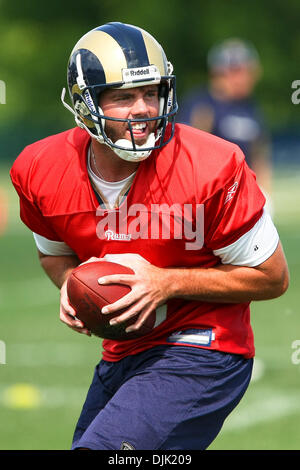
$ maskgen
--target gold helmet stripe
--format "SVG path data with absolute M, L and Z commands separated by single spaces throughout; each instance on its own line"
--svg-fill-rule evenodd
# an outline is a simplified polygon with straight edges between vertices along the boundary
M 105 73 L 106 83 L 117 82 L 122 81 L 122 76 L 121 72 L 122 68 L 127 68 L 127 62 L 122 49 L 116 40 L 108 34 L 99 30 L 95 30 L 88 33 L 81 38 L 75 46 L 71 54 L 71 55 L 77 50 L 82 49 L 86 49 L 92 52 L 97 57 L 101 64 Z
M 166 75 L 167 73 L 167 63 L 166 58 L 161 46 L 160 45 L 150 34 L 143 30 L 141 30 L 142 35 L 144 40 L 148 55 L 149 59 L 149 64 L 155 64 L 158 68 L 161 75 Z

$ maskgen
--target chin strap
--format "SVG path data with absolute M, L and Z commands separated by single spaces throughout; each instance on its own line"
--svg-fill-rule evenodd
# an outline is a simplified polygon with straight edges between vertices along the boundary
M 124 147 L 124 149 L 120 149 L 111 147 L 114 152 L 122 159 L 127 161 L 136 162 L 144 160 L 150 156 L 152 150 L 136 151 L 132 150 L 132 143 L 126 139 L 120 139 L 114 143 L 116 145 Z M 136 149 L 143 149 L 143 148 L 147 149 L 155 146 L 156 139 L 154 133 L 151 133 L 148 137 L 146 143 L 140 146 L 136 145 Z

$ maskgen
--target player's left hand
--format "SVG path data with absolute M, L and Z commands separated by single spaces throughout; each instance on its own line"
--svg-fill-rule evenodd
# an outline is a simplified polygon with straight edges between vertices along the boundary
M 130 318 L 137 316 L 136 322 L 127 328 L 127 332 L 139 329 L 153 310 L 165 303 L 170 296 L 170 281 L 167 275 L 167 270 L 154 266 L 138 254 L 128 253 L 130 254 L 113 254 L 105 255 L 103 259 L 110 262 L 114 262 L 131 268 L 135 274 L 119 274 L 109 275 L 98 279 L 99 284 L 104 285 L 104 284 L 117 283 L 130 286 L 131 291 L 126 295 L 112 304 L 105 306 L 102 310 L 102 314 L 109 314 L 125 308 L 126 310 L 120 315 L 111 320 L 111 324 L 116 324 L 127 320 Z

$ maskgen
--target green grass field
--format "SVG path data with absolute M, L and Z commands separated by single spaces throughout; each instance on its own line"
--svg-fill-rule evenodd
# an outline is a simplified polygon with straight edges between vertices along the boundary
M 59 292 L 50 282 L 39 266 L 32 236 L 29 230 L 23 226 L 18 217 L 18 200 L 10 185 L 7 168 L 2 168 L 0 174 L 0 186 L 7 195 L 9 208 L 7 229 L 0 239 L 0 450 L 47 449 L 69 449 L 73 432 L 95 365 L 101 356 L 101 345 L 97 339 L 77 334 L 62 324 L 58 318 Z M 275 221 L 284 246 L 290 269 L 291 281 L 289 291 L 282 297 L 273 301 L 252 303 L 252 322 L 256 339 L 256 356 L 254 376 L 247 393 L 238 407 L 225 423 L 222 431 L 209 449 L 258 449 L 277 450 L 300 449 L 300 352 L 293 348 L 293 343 L 300 349 L 299 287 L 300 277 L 300 173 L 290 171 L 283 174 L 276 173 L 274 188 Z

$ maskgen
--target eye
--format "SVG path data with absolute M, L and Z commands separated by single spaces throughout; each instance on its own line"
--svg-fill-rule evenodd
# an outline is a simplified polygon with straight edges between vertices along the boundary
M 127 94 L 120 94 L 120 95 L 116 97 L 116 101 L 122 103 L 130 103 L 133 99 L 133 95 L 129 93 L 125 93 Z
M 158 90 L 154 89 L 150 89 L 152 90 L 148 90 L 146 94 L 146 96 L 150 98 L 154 98 L 158 97 Z
M 129 94 L 124 94 L 120 96 L 119 99 L 128 100 L 126 99 L 130 99 L 133 97 Z

